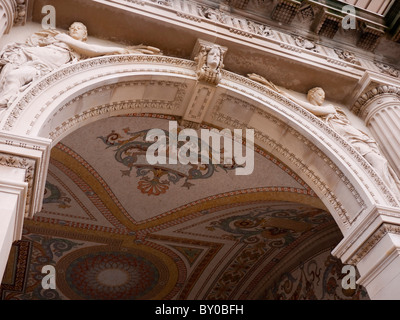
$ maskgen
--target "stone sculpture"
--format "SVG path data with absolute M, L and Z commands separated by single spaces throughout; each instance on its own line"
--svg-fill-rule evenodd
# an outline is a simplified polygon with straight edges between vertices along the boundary
M 313 42 L 300 36 L 291 35 L 295 43 L 298 47 L 302 48 L 316 52 L 318 52 L 318 50 L 316 44 Z
M 338 49 L 334 49 L 335 53 L 337 54 L 339 58 L 347 62 L 349 62 L 357 65 L 361 65 L 360 61 L 358 60 L 354 54 L 354 53 L 344 50 Z
M 199 80 L 205 81 L 214 84 L 218 84 L 221 78 L 221 70 L 224 66 L 223 63 L 223 58 L 224 52 L 222 48 L 216 44 L 212 46 L 201 46 L 199 53 L 195 58 L 197 65 L 196 72 Z
M 160 50 L 153 47 L 141 45 L 129 47 L 121 47 L 105 46 L 86 43 L 87 35 L 87 29 L 85 25 L 79 22 L 74 22 L 69 29 L 69 35 L 53 29 L 43 30 L 32 35 L 27 39 L 25 43 L 13 43 L 6 45 L 0 53 L 0 65 L 1 69 L 0 78 L 0 109 L 4 109 L 12 103 L 21 91 L 23 91 L 31 82 L 60 67 L 68 63 L 77 61 L 88 58 L 106 55 L 121 54 L 160 54 Z
M 303 101 L 294 97 L 285 91 L 281 89 L 260 75 L 254 74 L 248 74 L 249 78 L 261 83 L 278 92 L 284 96 L 295 102 L 324 121 L 328 125 L 349 142 L 371 165 L 388 186 L 396 195 L 400 201 L 400 181 L 384 156 L 380 152 L 377 142 L 365 133 L 352 126 L 348 118 L 341 108 L 330 104 L 324 104 L 325 100 L 325 93 L 323 89 L 319 87 L 312 88 L 308 91 L 307 98 L 308 102 Z

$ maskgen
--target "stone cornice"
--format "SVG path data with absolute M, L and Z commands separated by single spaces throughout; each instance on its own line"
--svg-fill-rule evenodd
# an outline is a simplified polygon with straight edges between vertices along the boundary
M 367 255 L 370 251 L 385 235 L 390 233 L 393 234 L 400 234 L 400 225 L 397 225 L 385 223 L 380 226 L 370 238 L 360 247 L 356 253 L 349 261 L 350 264 L 357 264 L 361 259 Z
M 32 194 L 34 182 L 34 178 L 36 165 L 36 161 L 33 159 L 24 157 L 20 157 L 13 154 L 0 153 L 0 166 L 4 166 L 13 168 L 24 169 L 25 171 L 25 177 L 24 181 L 28 184 L 27 193 L 26 195 L 27 197 L 25 208 L 25 212 L 24 216 L 29 216 L 29 212 L 31 207 L 32 199 Z
M 253 39 L 265 42 L 265 47 L 273 47 L 277 45 L 282 49 L 293 51 L 290 53 L 299 56 L 314 56 L 322 58 L 329 65 L 336 68 L 357 73 L 357 70 L 367 70 L 376 72 L 387 73 L 387 69 L 393 69 L 392 77 L 399 78 L 399 71 L 392 67 L 381 62 L 375 60 L 367 55 L 360 57 L 353 56 L 350 60 L 337 52 L 343 49 L 339 47 L 335 48 L 323 44 L 316 40 L 319 36 L 312 36 L 307 39 L 307 46 L 303 42 L 296 41 L 296 37 L 303 38 L 300 34 L 296 35 L 285 30 L 272 27 L 265 22 L 257 21 L 247 17 L 216 8 L 213 6 L 189 0 L 165 0 L 161 1 L 151 0 L 101 0 L 101 2 L 111 5 L 116 4 L 123 6 L 128 11 L 130 7 L 134 7 L 138 10 L 148 12 L 153 12 L 155 8 L 161 10 L 157 13 L 167 18 L 174 20 L 186 20 L 185 23 L 194 27 L 201 25 L 203 29 L 215 30 L 215 26 L 225 30 L 234 37 L 249 40 Z M 172 19 L 171 14 L 176 16 Z
M 0 193 L 13 194 L 19 196 L 16 205 L 16 210 L 17 214 L 15 216 L 13 235 L 13 242 L 21 239 L 23 227 L 24 219 L 24 214 L 26 211 L 26 204 L 27 194 L 29 186 L 29 182 L 13 181 L 7 180 L 0 178 Z
M 48 163 L 50 156 L 50 146 L 51 142 L 49 139 L 20 136 L 10 133 L 0 131 L 0 166 L 22 169 L 25 170 L 25 177 L 24 181 L 27 183 L 27 188 L 25 210 L 23 214 L 24 217 L 32 217 L 37 212 L 41 210 L 44 192 L 45 181 L 46 179 Z
M 365 257 L 376 244 L 388 233 L 395 233 L 400 234 L 400 211 L 398 208 L 390 207 L 374 206 L 359 220 L 357 224 L 353 225 L 349 231 L 349 236 L 345 237 L 332 252 L 332 254 L 342 259 L 343 263 L 356 264 Z

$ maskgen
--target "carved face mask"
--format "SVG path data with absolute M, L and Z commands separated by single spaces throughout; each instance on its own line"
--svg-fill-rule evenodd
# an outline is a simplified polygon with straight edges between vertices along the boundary
M 217 47 L 213 47 L 209 52 L 207 56 L 207 66 L 211 68 L 212 69 L 217 69 L 218 65 L 219 67 L 220 59 L 220 53 L 218 48 Z

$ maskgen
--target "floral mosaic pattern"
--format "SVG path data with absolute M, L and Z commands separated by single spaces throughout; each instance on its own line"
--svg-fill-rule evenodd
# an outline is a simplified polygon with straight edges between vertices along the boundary
M 208 294 L 206 298 L 212 300 L 231 299 L 234 294 L 237 287 L 252 271 L 255 265 L 269 255 L 273 256 L 280 249 L 289 247 L 293 242 L 305 234 L 322 225 L 333 223 L 333 219 L 331 215 L 325 211 L 320 209 L 310 209 L 310 207 L 302 207 L 301 205 L 280 203 L 263 208 L 255 209 L 244 215 L 235 215 L 215 221 L 211 222 L 207 229 L 218 233 L 217 229 L 223 231 L 223 237 L 230 240 L 242 242 L 245 246 L 226 267 L 213 287 Z
M 224 237 L 229 239 L 251 244 L 262 242 L 272 247 L 281 247 L 286 246 L 292 242 L 302 233 L 310 229 L 314 226 L 327 222 L 332 221 L 332 217 L 324 211 L 319 209 L 311 210 L 308 206 L 307 208 L 299 206 L 289 207 L 282 210 L 282 206 L 272 206 L 260 209 L 255 209 L 247 214 L 243 215 L 236 215 L 213 222 L 208 226 L 208 230 L 214 231 L 216 228 L 225 231 Z
M 238 167 L 234 162 L 232 165 L 218 164 L 197 164 L 199 165 L 190 164 L 183 166 L 173 166 L 173 169 L 167 165 L 149 165 L 146 159 L 146 151 L 154 142 L 146 142 L 146 135 L 150 129 L 136 132 L 131 132 L 129 128 L 124 128 L 121 133 L 114 131 L 105 136 L 98 137 L 104 142 L 108 148 L 114 148 L 116 161 L 125 166 L 126 170 L 121 170 L 122 176 L 130 176 L 133 169 L 136 170 L 136 176 L 140 178 L 137 188 L 144 194 L 151 196 L 158 196 L 167 192 L 171 183 L 173 184 L 182 183 L 181 186 L 189 189 L 193 184 L 194 180 L 210 178 L 220 170 L 224 172 L 235 169 Z M 169 141 L 169 132 L 163 130 L 167 139 L 167 146 Z M 179 149 L 185 142 L 178 142 Z M 198 146 L 204 143 L 199 141 Z M 169 151 L 167 148 L 167 157 Z
M 370 300 L 365 288 L 357 285 L 355 289 L 343 289 L 341 285 L 341 281 L 344 276 L 341 272 L 343 265 L 340 260 L 332 256 L 329 250 L 319 254 L 311 259 L 305 262 L 293 271 L 286 273 L 282 275 L 280 281 L 271 288 L 267 290 L 263 298 L 279 300 Z
M 48 181 L 46 181 L 44 198 L 43 203 L 45 204 L 52 203 L 57 203 L 59 208 L 67 208 L 72 207 L 68 204 L 71 202 L 71 198 L 67 197 L 57 186 L 53 184 Z
M 75 292 L 85 299 L 94 300 L 104 299 L 109 300 L 134 300 L 139 299 L 155 287 L 159 279 L 159 273 L 156 267 L 149 261 L 142 257 L 127 253 L 109 253 L 95 253 L 82 256 L 72 262 L 66 271 L 67 282 Z
M 25 229 L 23 233 L 23 241 L 29 243 L 31 248 L 29 254 L 25 259 L 28 264 L 27 277 L 24 281 L 25 282 L 23 290 L 20 292 L 11 291 L 4 294 L 2 298 L 5 300 L 61 300 L 62 298 L 57 289 L 43 289 L 41 282 L 45 274 L 42 273 L 43 266 L 48 265 L 56 266 L 57 262 L 59 259 L 73 250 L 80 247 L 82 243 L 77 242 L 66 239 L 35 234 L 30 233 Z

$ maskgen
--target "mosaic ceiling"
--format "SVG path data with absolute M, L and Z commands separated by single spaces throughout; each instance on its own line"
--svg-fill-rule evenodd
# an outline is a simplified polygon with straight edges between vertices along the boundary
M 1 288 L 1 299 L 35 300 L 40 299 L 141 299 L 215 299 L 314 298 L 350 299 L 366 297 L 361 290 L 347 294 L 340 289 L 339 261 L 328 253 L 342 238 L 334 220 L 310 188 L 292 171 L 276 159 L 256 148 L 253 174 L 246 176 L 236 176 L 232 166 L 220 165 L 166 165 L 150 166 L 142 161 L 148 145 L 143 138 L 148 129 L 157 128 L 168 130 L 168 120 L 176 120 L 165 116 L 137 114 L 109 118 L 92 123 L 73 132 L 56 145 L 52 151 L 43 209 L 31 220 L 26 220 L 22 240 L 14 244 Z M 320 266 L 329 276 L 320 282 L 331 289 L 322 295 L 306 293 L 301 296 L 283 290 L 285 281 L 281 276 L 299 273 L 299 266 L 321 252 L 325 254 Z M 55 266 L 56 273 L 56 289 L 43 289 L 41 282 L 43 277 L 42 268 L 47 265 Z M 302 282 L 292 280 L 292 287 Z

